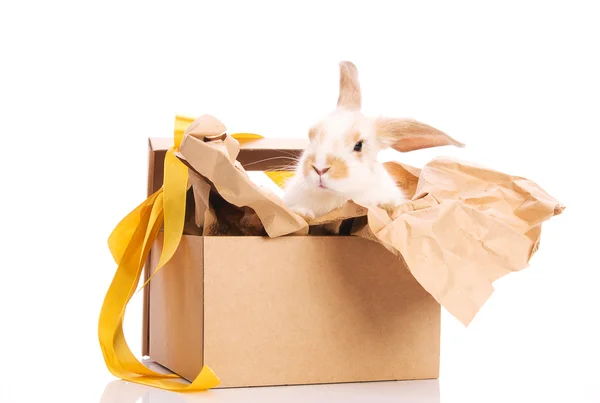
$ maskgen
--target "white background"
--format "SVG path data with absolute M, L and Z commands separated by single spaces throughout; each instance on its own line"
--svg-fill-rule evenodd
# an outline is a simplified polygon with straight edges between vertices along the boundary
M 97 341 L 97 320 L 101 303 L 115 269 L 105 241 L 119 220 L 146 197 L 147 136 L 172 136 L 174 114 L 214 114 L 232 131 L 250 131 L 273 137 L 303 137 L 313 120 L 332 109 L 337 98 L 338 61 L 351 59 L 360 69 L 365 113 L 415 117 L 444 130 L 467 145 L 465 149 L 442 148 L 392 156 L 419 167 L 438 154 L 457 157 L 534 180 L 568 208 L 543 226 L 541 247 L 528 268 L 497 281 L 496 292 L 467 329 L 444 311 L 440 381 L 431 382 L 231 391 L 188 397 L 186 401 L 319 401 L 526 402 L 550 400 L 600 402 L 599 261 L 598 148 L 600 99 L 599 16 L 593 1 L 537 2 L 368 2 L 165 2 L 160 7 L 151 2 L 1 1 L 0 6 L 0 93 L 2 253 L 0 288 L 0 402 L 64 401 L 133 403 L 144 393 L 158 401 L 185 401 L 155 390 L 133 390 L 107 373 Z M 131 349 L 140 352 L 140 296 L 128 309 L 126 328 Z

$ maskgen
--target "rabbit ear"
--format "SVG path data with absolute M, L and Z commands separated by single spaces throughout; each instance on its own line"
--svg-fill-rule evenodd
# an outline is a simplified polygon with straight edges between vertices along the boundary
M 357 68 L 352 62 L 344 61 L 339 64 L 340 70 L 340 90 L 337 105 L 340 108 L 344 108 L 354 110 L 361 110 L 361 94 Z
M 438 129 L 412 119 L 397 119 L 393 118 L 379 117 L 375 121 L 377 139 L 384 148 L 391 147 L 396 150 L 402 152 L 407 152 L 427 148 L 450 145 L 462 148 L 464 145 Z

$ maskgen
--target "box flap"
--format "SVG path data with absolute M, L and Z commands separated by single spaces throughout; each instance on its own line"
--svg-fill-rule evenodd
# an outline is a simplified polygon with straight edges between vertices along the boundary
M 263 171 L 271 169 L 280 169 L 283 167 L 292 167 L 295 158 L 299 158 L 301 154 L 308 145 L 308 140 L 304 139 L 265 139 L 254 140 L 247 142 L 241 142 L 240 147 L 240 151 L 237 159 L 242 166 L 248 171 Z M 155 138 L 149 138 L 150 144 L 150 148 L 158 155 L 164 154 L 168 148 L 172 147 L 173 143 L 173 138 Z
M 250 142 L 243 142 L 240 146 L 240 151 L 249 150 L 255 151 L 268 150 L 299 151 L 304 150 L 308 144 L 308 139 L 288 138 L 265 138 L 263 139 L 257 139 Z M 151 137 L 149 139 L 151 151 L 164 151 L 173 146 L 173 138 Z

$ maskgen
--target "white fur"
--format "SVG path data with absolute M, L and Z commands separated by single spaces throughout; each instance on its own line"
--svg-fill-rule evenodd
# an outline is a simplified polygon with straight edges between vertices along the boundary
M 311 142 L 300 159 L 295 174 L 286 185 L 283 200 L 294 211 L 308 218 L 319 217 L 343 205 L 350 200 L 365 207 L 382 205 L 393 206 L 400 204 L 406 197 L 378 159 L 377 153 L 385 146 L 377 140 L 374 120 L 364 116 L 361 112 L 338 108 L 316 126 L 320 128 L 322 140 Z M 348 178 L 332 179 L 329 171 L 323 175 L 323 182 L 328 189 L 319 188 L 319 176 L 312 168 L 308 176 L 304 176 L 303 169 L 305 159 L 312 154 L 315 158 L 315 166 L 319 169 L 325 168 L 327 155 L 332 155 L 345 161 L 348 168 Z M 360 153 L 353 150 L 354 144 L 348 145 L 346 140 L 348 133 L 357 130 L 361 133 L 360 139 L 364 141 L 363 149 Z

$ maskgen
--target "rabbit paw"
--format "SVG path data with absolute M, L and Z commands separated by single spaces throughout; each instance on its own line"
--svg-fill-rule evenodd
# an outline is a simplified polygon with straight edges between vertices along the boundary
M 293 210 L 292 211 L 302 217 L 307 223 L 314 219 L 316 217 L 315 216 L 314 212 L 309 209 L 301 207 L 295 207 L 291 209 Z

